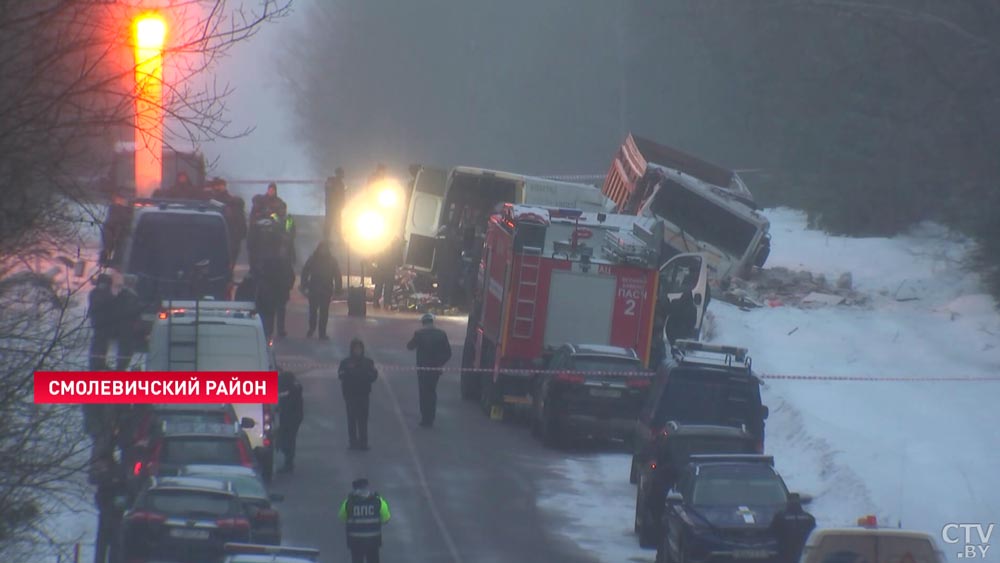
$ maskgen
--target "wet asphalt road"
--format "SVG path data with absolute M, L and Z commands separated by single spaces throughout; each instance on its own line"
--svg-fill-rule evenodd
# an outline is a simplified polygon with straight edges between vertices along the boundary
M 319 368 L 295 369 L 305 389 L 305 420 L 300 430 L 295 473 L 277 475 L 272 489 L 287 497 L 279 506 L 282 515 L 285 544 L 318 547 L 324 563 L 349 560 L 343 527 L 336 513 L 354 478 L 366 476 L 390 504 L 393 519 L 384 530 L 383 560 L 432 563 L 473 562 L 583 562 L 595 560 L 558 535 L 559 527 L 566 524 L 536 508 L 536 498 L 552 487 L 560 487 L 560 477 L 548 468 L 564 454 L 543 449 L 524 427 L 491 421 L 477 405 L 460 399 L 457 373 L 448 373 L 440 380 L 437 420 L 433 429 L 420 428 L 415 372 L 388 366 L 413 366 L 414 356 L 404 346 L 419 322 L 415 316 L 370 311 L 368 318 L 348 318 L 344 303 L 336 303 L 331 314 L 330 341 L 306 340 L 305 302 L 297 290 L 289 307 L 288 323 L 289 339 L 275 343 L 279 365 L 328 364 Z M 370 452 L 347 450 L 346 416 L 335 365 L 346 353 L 349 341 L 356 335 L 365 341 L 369 355 L 379 364 L 380 374 L 372 392 L 369 430 Z M 465 327 L 464 320 L 440 319 L 438 324 L 448 332 L 454 349 L 450 366 L 459 366 Z

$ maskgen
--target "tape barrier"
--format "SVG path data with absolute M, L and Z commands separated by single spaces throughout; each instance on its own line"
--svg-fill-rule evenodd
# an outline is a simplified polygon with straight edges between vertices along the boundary
M 873 382 L 1000 382 L 1000 376 L 962 376 L 946 377 L 942 376 L 928 377 L 918 376 L 910 377 L 888 376 L 854 376 L 756 373 L 757 377 L 766 380 L 815 381 Z M 340 363 L 309 362 L 294 360 L 280 361 L 281 369 L 296 370 L 337 370 Z M 619 371 L 573 370 L 572 373 L 580 375 L 633 377 L 651 375 L 652 371 Z M 493 373 L 494 369 L 484 368 L 463 368 L 455 366 L 446 366 L 435 370 L 447 373 Z M 417 366 L 392 364 L 376 364 L 382 372 L 391 372 L 418 373 Z M 505 374 L 530 375 L 548 372 L 558 372 L 562 370 L 501 368 L 497 371 Z

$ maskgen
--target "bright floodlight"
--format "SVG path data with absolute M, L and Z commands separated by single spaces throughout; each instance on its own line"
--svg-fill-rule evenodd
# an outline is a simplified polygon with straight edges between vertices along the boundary
M 355 230 L 358 237 L 367 242 L 381 243 L 386 235 L 387 227 L 385 217 L 380 213 L 374 210 L 365 210 L 359 214 L 355 222 Z
M 153 13 L 146 13 L 136 18 L 135 23 L 135 41 L 137 50 L 150 50 L 159 51 L 163 49 L 166 33 L 166 22 L 161 14 Z

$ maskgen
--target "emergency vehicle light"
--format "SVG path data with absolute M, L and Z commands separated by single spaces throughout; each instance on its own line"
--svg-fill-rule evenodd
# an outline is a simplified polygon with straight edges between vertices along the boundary
M 874 515 L 866 515 L 858 518 L 857 522 L 858 526 L 869 528 L 877 528 L 878 526 L 877 517 Z

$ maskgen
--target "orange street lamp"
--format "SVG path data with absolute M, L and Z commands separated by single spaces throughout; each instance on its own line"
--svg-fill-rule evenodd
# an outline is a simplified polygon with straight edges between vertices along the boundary
M 162 183 L 163 113 L 162 103 L 163 53 L 167 27 L 165 19 L 158 12 L 143 13 L 133 21 L 133 33 L 135 48 L 135 69 L 136 91 L 134 139 L 135 143 L 134 168 L 136 192 L 137 197 L 149 197 Z

